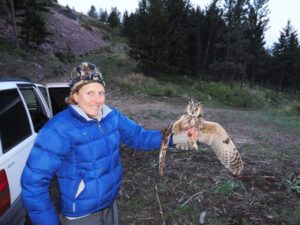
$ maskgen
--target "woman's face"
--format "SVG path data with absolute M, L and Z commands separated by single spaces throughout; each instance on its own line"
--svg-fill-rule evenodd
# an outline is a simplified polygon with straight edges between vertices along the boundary
M 99 115 L 101 108 L 101 107 L 105 102 L 105 91 L 103 85 L 99 83 L 88 83 L 81 87 L 78 92 L 74 93 L 73 96 L 74 99 L 77 103 L 80 108 L 89 116 L 93 118 L 97 118 Z

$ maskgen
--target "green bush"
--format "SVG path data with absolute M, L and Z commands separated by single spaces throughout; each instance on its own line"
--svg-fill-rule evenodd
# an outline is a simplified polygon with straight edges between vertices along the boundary
M 53 67 L 53 75 L 58 77 L 63 75 L 65 72 L 64 68 L 58 65 L 57 65 Z
M 110 41 L 111 39 L 111 35 L 106 32 L 104 34 L 103 32 L 102 39 L 105 41 Z
M 6 52 L 9 55 L 17 58 L 26 59 L 28 55 L 27 55 L 26 51 L 21 48 L 16 48 L 15 44 L 11 42 L 0 38 L 0 51 L 2 55 L 5 55 Z
M 300 103 L 299 102 L 294 104 L 293 104 L 291 108 L 292 112 L 293 112 L 295 113 L 293 114 L 300 115 Z
M 172 96 L 173 94 L 173 89 L 172 89 L 168 87 L 166 87 L 163 91 L 163 95 L 168 96 Z
M 75 55 L 71 50 L 69 46 L 67 49 L 67 51 L 59 51 L 54 53 L 55 56 L 62 62 L 66 64 L 68 63 L 72 63 L 75 62 L 76 55 L 75 57 Z
M 223 83 L 219 83 L 213 82 L 211 83 L 207 83 L 202 89 L 206 94 L 215 98 L 219 101 L 225 105 L 236 107 L 249 107 L 253 106 L 253 103 L 251 94 L 245 90 L 235 85 L 228 85 Z

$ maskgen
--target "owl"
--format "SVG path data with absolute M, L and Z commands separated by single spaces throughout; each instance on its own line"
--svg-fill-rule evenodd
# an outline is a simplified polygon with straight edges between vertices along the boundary
M 168 148 L 169 141 L 172 134 L 178 134 L 183 132 L 191 128 L 195 128 L 198 129 L 199 133 L 196 141 L 190 139 L 186 144 L 179 144 L 175 146 L 178 148 L 184 150 L 193 149 L 198 150 L 198 146 L 197 142 L 200 142 L 210 146 L 215 153 L 218 158 L 223 166 L 229 170 L 233 175 L 238 175 L 242 172 L 244 163 L 242 159 L 240 154 L 232 141 L 224 128 L 220 125 L 218 123 L 206 121 L 203 117 L 204 113 L 203 107 L 201 102 L 194 103 L 191 99 L 186 107 L 183 115 L 163 132 L 164 137 L 161 145 L 159 157 L 159 172 L 160 176 L 164 176 L 165 166 L 165 160 L 166 152 Z

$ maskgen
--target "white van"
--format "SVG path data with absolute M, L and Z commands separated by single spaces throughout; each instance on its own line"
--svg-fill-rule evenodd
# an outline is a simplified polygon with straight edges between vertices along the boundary
M 64 89 L 63 94 L 55 94 L 55 84 L 51 84 L 52 92 L 51 98 L 48 91 L 45 86 L 31 82 L 25 79 L 0 78 L 0 225 L 21 225 L 25 224 L 25 218 L 26 212 L 23 207 L 20 195 L 21 191 L 21 186 L 20 181 L 22 173 L 24 167 L 38 131 L 53 115 L 67 105 L 62 103 L 69 92 L 68 83 L 58 85 L 60 93 Z M 53 107 L 50 102 L 60 102 L 60 104 L 55 106 L 55 112 L 52 111 Z M 60 99 L 54 99 L 55 97 Z M 66 96 L 61 96 L 65 94 Z

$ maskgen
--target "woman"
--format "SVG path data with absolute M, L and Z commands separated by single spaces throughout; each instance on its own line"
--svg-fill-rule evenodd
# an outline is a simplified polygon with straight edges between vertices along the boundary
M 129 119 L 116 109 L 105 105 L 105 85 L 102 75 L 95 65 L 88 63 L 82 63 L 72 71 L 72 75 L 70 96 L 66 100 L 69 105 L 67 109 L 61 112 L 54 117 L 40 130 L 25 167 L 22 178 L 22 199 L 34 225 L 51 225 L 64 224 L 73 225 L 77 224 L 92 225 L 101 224 L 114 225 L 118 224 L 118 217 L 116 199 L 121 185 L 122 173 L 122 168 L 119 149 L 121 143 L 139 150 L 153 150 L 159 148 L 162 140 L 162 133 L 157 130 L 145 130 L 139 125 Z M 55 210 L 49 194 L 50 180 L 57 175 L 60 191 L 60 216 Z M 184 134 L 173 138 L 173 142 L 182 142 L 188 139 L 188 134 Z M 197 137 L 191 130 L 191 135 Z

